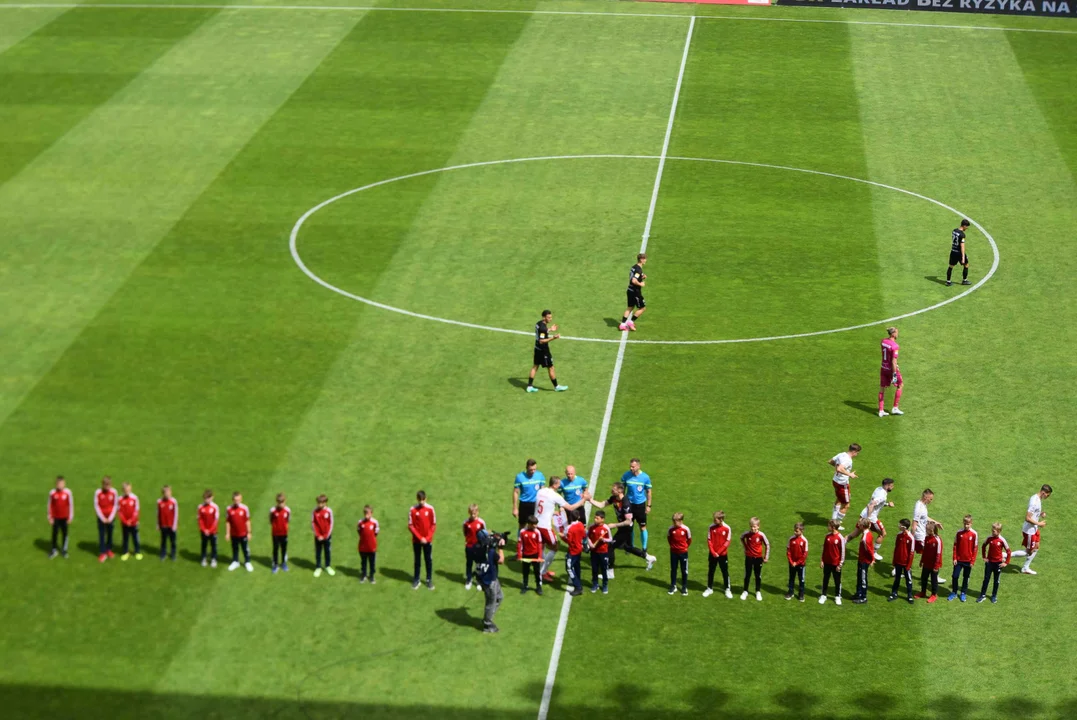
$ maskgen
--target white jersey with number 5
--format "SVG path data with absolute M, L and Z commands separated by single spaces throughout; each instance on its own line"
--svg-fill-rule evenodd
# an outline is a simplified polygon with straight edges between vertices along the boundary
M 914 529 L 914 539 L 922 543 L 926 538 L 926 530 L 929 517 L 926 504 L 921 499 L 915 502 L 913 517 Z
M 851 456 L 848 452 L 842 452 L 831 458 L 835 468 L 835 472 L 833 478 L 833 482 L 842 485 L 849 485 L 849 477 L 837 471 L 837 467 L 844 467 L 845 471 L 852 472 L 853 460 Z
M 869 505 L 865 507 L 859 516 L 875 523 L 878 519 L 878 514 L 881 508 L 885 506 L 888 497 L 888 493 L 884 488 L 880 486 L 873 491 Z M 872 508 L 872 512 L 868 512 L 869 508 Z
M 1031 514 L 1032 518 L 1037 522 L 1040 520 L 1042 512 L 1042 502 L 1038 493 L 1030 497 L 1027 513 Z M 1038 526 L 1025 520 L 1022 529 L 1022 533 L 1030 535 L 1034 534 L 1039 530 Z
M 540 489 L 537 494 L 536 505 L 536 515 L 539 528 L 552 531 L 552 520 L 558 506 L 563 506 L 569 504 L 558 492 L 547 486 Z

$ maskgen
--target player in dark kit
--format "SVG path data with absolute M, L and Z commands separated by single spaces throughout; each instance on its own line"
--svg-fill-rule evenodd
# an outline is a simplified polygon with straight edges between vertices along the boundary
M 645 285 L 646 276 L 643 272 L 643 267 L 646 263 L 647 257 L 645 253 L 638 253 L 637 258 L 637 263 L 631 267 L 627 292 L 627 308 L 623 315 L 622 323 L 618 326 L 621 331 L 628 330 L 635 331 L 634 320 L 638 319 L 646 309 L 646 304 L 641 290 Z
M 962 219 L 959 228 L 955 228 L 952 232 L 952 243 L 949 258 L 949 265 L 946 277 L 946 285 L 950 286 L 953 284 L 951 279 L 953 268 L 959 264 L 962 266 L 962 285 L 971 285 L 968 279 L 969 263 L 965 247 L 965 231 L 970 225 L 970 221 L 966 219 Z
M 556 376 L 552 354 L 549 348 L 549 343 L 561 337 L 557 332 L 557 325 L 550 323 L 552 319 L 552 310 L 542 310 L 542 317 L 535 325 L 535 342 L 533 356 L 533 366 L 530 372 L 528 384 L 526 391 L 530 393 L 539 391 L 533 385 L 536 373 L 539 367 L 546 367 L 555 391 L 564 391 L 568 389 L 568 385 L 559 385 Z
M 633 528 L 634 518 L 622 482 L 617 482 L 612 485 L 610 497 L 605 501 L 589 500 L 591 506 L 601 509 L 611 505 L 616 512 L 617 522 L 605 525 L 608 529 L 616 531 L 610 544 L 608 560 L 608 578 L 614 578 L 615 551 L 619 549 L 646 560 L 647 570 L 651 570 L 656 561 L 656 557 L 635 546 L 633 542 Z

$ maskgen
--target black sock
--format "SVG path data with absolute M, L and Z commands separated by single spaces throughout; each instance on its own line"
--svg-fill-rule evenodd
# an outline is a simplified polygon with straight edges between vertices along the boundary
M 528 386 L 532 386 L 534 381 L 534 379 L 532 376 L 528 381 Z
M 966 265 L 963 269 L 962 274 L 962 278 L 963 280 L 967 280 L 969 271 L 967 266 Z
M 632 316 L 632 320 L 634 321 L 639 318 L 639 314 L 635 313 L 633 313 Z
M 555 388 L 558 386 L 558 382 L 556 378 L 551 378 L 551 381 L 553 385 Z
M 951 281 L 953 267 L 949 267 L 947 271 L 946 276 L 947 281 Z

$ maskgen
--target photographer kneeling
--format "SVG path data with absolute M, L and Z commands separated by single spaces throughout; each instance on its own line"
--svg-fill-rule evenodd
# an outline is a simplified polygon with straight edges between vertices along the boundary
M 490 533 L 483 528 L 476 535 L 478 554 L 476 568 L 476 574 L 485 596 L 485 605 L 483 621 L 483 633 L 495 633 L 500 630 L 493 622 L 494 615 L 503 599 L 503 595 L 499 579 L 499 566 L 504 563 L 504 553 L 502 549 L 505 544 L 505 534 Z

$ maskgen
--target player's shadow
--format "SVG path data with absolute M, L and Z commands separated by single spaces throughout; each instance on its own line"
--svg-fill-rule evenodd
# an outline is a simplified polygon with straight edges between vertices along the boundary
M 378 574 L 395 581 L 406 583 L 410 585 L 413 581 L 413 578 L 411 574 L 405 571 L 395 568 L 389 568 L 383 567 L 379 569 Z
M 483 622 L 481 617 L 474 617 L 469 614 L 467 608 L 462 606 L 454 608 L 444 608 L 436 610 L 435 614 L 440 618 L 455 625 L 481 630 L 483 629 Z
M 99 553 L 99 548 L 96 543 L 88 541 L 81 541 L 76 544 L 77 549 L 96 557 Z M 115 543 L 114 545 L 114 553 L 116 550 Z
M 668 575 L 663 580 L 662 576 L 646 575 L 639 575 L 635 578 L 637 582 L 643 582 L 668 591 L 669 586 Z M 701 581 L 689 580 L 688 585 L 689 590 L 696 592 L 701 592 L 705 589 L 705 585 Z M 678 573 L 677 589 L 679 593 L 680 583 L 680 574 Z
M 309 560 L 301 558 L 293 558 L 290 554 L 288 559 L 289 565 L 300 569 L 312 571 L 316 569 L 316 565 Z
M 622 319 L 610 318 L 605 318 L 604 320 L 607 326 L 613 328 L 618 328 L 623 321 Z
M 52 547 L 51 540 L 40 538 L 34 541 L 33 545 L 42 552 L 47 554 L 51 552 Z
M 181 549 L 178 553 L 181 558 L 190 562 L 199 563 L 201 562 L 201 554 L 185 549 Z
M 527 380 L 521 378 L 515 377 L 506 378 L 510 384 L 515 387 L 519 389 L 525 389 L 529 386 Z M 536 386 L 537 390 L 546 390 L 548 389 Z
M 453 573 L 441 570 L 436 570 L 434 574 L 445 579 L 453 584 L 465 585 L 465 580 L 463 573 Z
M 363 575 L 358 568 L 342 565 L 338 565 L 334 568 L 345 576 L 358 580 Z
M 878 411 L 877 403 L 868 402 L 859 400 L 848 400 L 844 401 L 844 404 L 849 407 L 854 409 L 863 411 L 873 415 L 877 415 Z
M 252 561 L 256 564 L 268 568 L 272 569 L 272 560 L 270 556 L 258 556 L 252 555 Z
M 799 514 L 806 526 L 810 526 L 827 527 L 830 519 L 818 513 L 807 511 L 800 511 Z
M 924 279 L 945 286 L 946 284 L 946 280 L 936 275 L 930 276 L 924 276 Z

